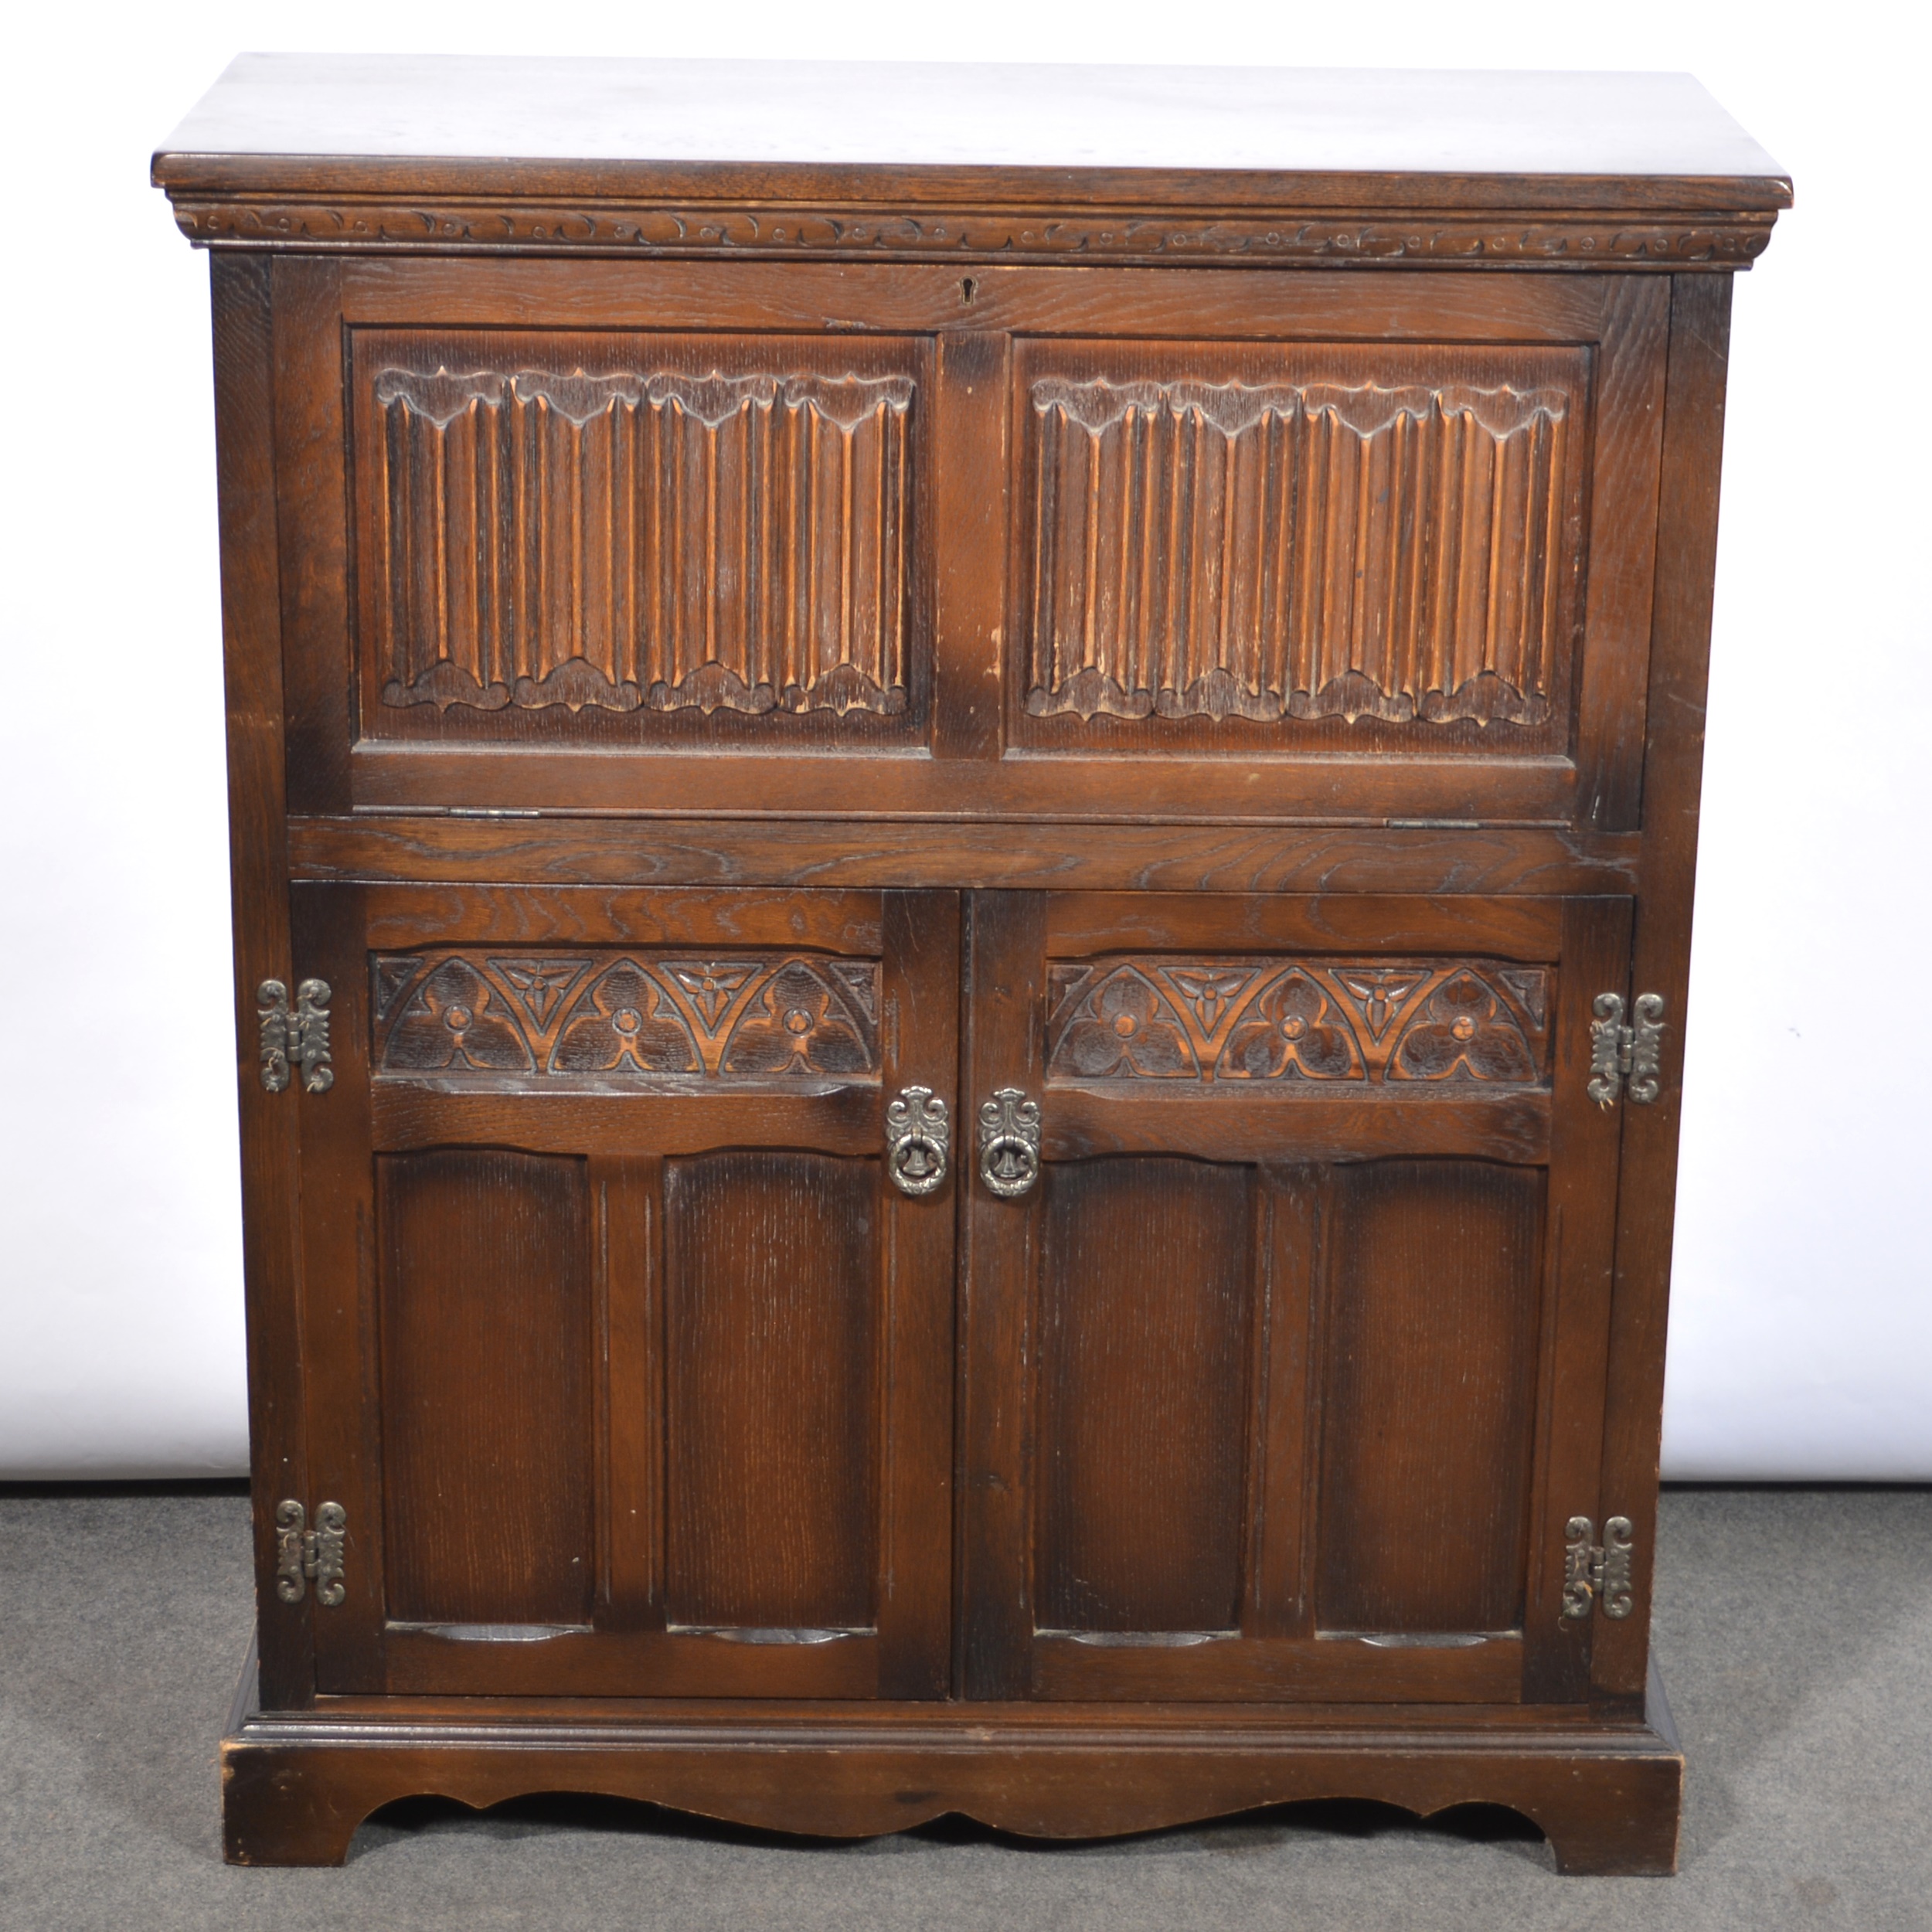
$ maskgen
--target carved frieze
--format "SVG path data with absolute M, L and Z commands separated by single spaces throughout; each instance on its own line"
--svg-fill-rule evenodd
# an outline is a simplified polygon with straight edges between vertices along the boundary
M 1025 705 L 1030 714 L 1257 719 L 1367 716 L 1390 721 L 1546 723 L 1560 685 L 1574 397 L 1563 386 L 1078 380 L 1048 376 L 1032 383 L 1031 640 Z
M 1144 262 L 1393 261 L 1420 265 L 1603 265 L 1627 268 L 1748 264 L 1769 245 L 1772 213 L 1651 216 L 1621 211 L 1563 217 L 1525 212 L 1389 211 L 1378 215 L 1311 214 L 1290 209 L 1202 216 L 1081 203 L 1027 208 L 830 206 L 799 203 L 747 207 L 713 203 L 551 202 L 452 195 L 401 200 L 372 195 L 319 200 L 294 196 L 206 196 L 184 192 L 172 197 L 177 223 L 192 243 L 207 247 L 488 250 L 514 253 L 616 252 L 647 257 L 720 257 Z
M 1549 970 L 1477 961 L 1288 960 L 1274 958 L 1189 961 L 1141 956 L 1053 965 L 1049 971 L 1047 1072 L 1049 1082 L 1153 1080 L 1216 1083 L 1265 1082 L 1344 1086 L 1417 1083 L 1536 1085 L 1545 1079 L 1548 1066 Z
M 372 379 L 376 443 L 363 471 L 375 499 L 376 650 L 382 703 L 500 709 L 903 713 L 909 703 L 910 376 L 556 372 L 379 369 Z
M 878 1077 L 878 961 L 801 956 L 692 957 L 653 953 L 595 951 L 511 955 L 468 949 L 372 957 L 373 1064 L 379 1075 L 492 1073 L 532 1077 L 670 1076 L 694 1079 Z

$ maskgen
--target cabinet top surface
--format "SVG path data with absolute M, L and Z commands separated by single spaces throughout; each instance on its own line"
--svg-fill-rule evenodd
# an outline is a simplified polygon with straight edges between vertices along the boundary
M 1257 68 L 700 61 L 437 56 L 246 54 L 237 58 L 155 155 L 155 179 L 178 196 L 207 189 L 335 191 L 461 181 L 474 192 L 529 192 L 533 168 L 552 186 L 588 195 L 642 187 L 825 192 L 889 180 L 897 196 L 934 189 L 1105 194 L 1128 176 L 1137 202 L 1176 206 L 1215 199 L 1296 200 L 1308 206 L 1586 207 L 1614 205 L 1744 211 L 1788 206 L 1790 185 L 1776 162 L 1688 75 L 1668 73 L 1327 70 Z

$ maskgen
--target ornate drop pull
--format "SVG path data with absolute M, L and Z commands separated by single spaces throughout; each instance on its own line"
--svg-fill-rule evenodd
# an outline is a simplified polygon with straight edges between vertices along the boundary
M 1041 1115 L 1039 1103 L 1029 1100 L 1019 1088 L 1002 1087 L 982 1104 L 979 1115 L 980 1174 L 988 1190 L 1002 1199 L 1014 1199 L 1027 1193 L 1040 1174 Z
M 895 1185 L 905 1195 L 916 1199 L 934 1192 L 943 1182 L 947 1172 L 950 1140 L 950 1119 L 944 1102 L 924 1086 L 909 1086 L 887 1107 L 886 1117 L 888 1171 Z

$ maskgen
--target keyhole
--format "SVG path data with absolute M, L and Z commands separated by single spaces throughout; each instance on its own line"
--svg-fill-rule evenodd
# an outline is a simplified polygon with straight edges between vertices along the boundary
M 970 305 L 975 300 L 977 286 L 975 278 L 968 277 L 962 280 L 961 285 L 963 304 Z

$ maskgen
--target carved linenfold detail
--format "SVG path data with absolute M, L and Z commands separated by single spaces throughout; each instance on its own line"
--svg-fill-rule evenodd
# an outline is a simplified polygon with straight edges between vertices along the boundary
M 1573 402 L 1560 386 L 1076 381 L 1052 376 L 1032 383 L 1033 485 L 1031 643 L 1025 706 L 1029 714 L 1256 719 L 1366 716 L 1396 721 L 1545 723 L 1558 693 Z
M 377 638 L 383 703 L 481 708 L 903 713 L 909 702 L 910 377 L 461 370 L 432 371 L 386 367 L 375 375 Z
M 508 957 L 469 949 L 412 956 L 372 955 L 374 1038 L 372 1061 L 379 1076 L 493 1074 L 533 1077 L 653 1076 L 706 1079 L 877 1077 L 879 961 L 785 955 L 698 959 L 651 953 L 560 953 Z
M 728 206 L 609 202 L 583 204 L 447 196 L 401 202 L 374 196 L 318 201 L 287 196 L 176 196 L 177 224 L 196 245 L 358 249 L 482 249 L 517 253 L 621 252 L 646 256 L 853 257 L 1057 260 L 1258 262 L 1366 260 L 1460 267 L 1488 264 L 1655 267 L 1749 263 L 1767 247 L 1775 215 L 1755 212 L 1659 217 L 1612 214 L 1554 218 L 1524 212 L 1311 216 L 1292 209 L 1198 216 L 1148 209 L 1098 209 L 1088 204 L 1015 209 Z
M 1468 961 L 1359 963 L 1281 958 L 1196 961 L 1132 957 L 1049 968 L 1047 1066 L 1049 1081 L 1146 1080 L 1219 1083 L 1260 1081 L 1332 1084 L 1539 1084 L 1547 1077 L 1549 970 Z

